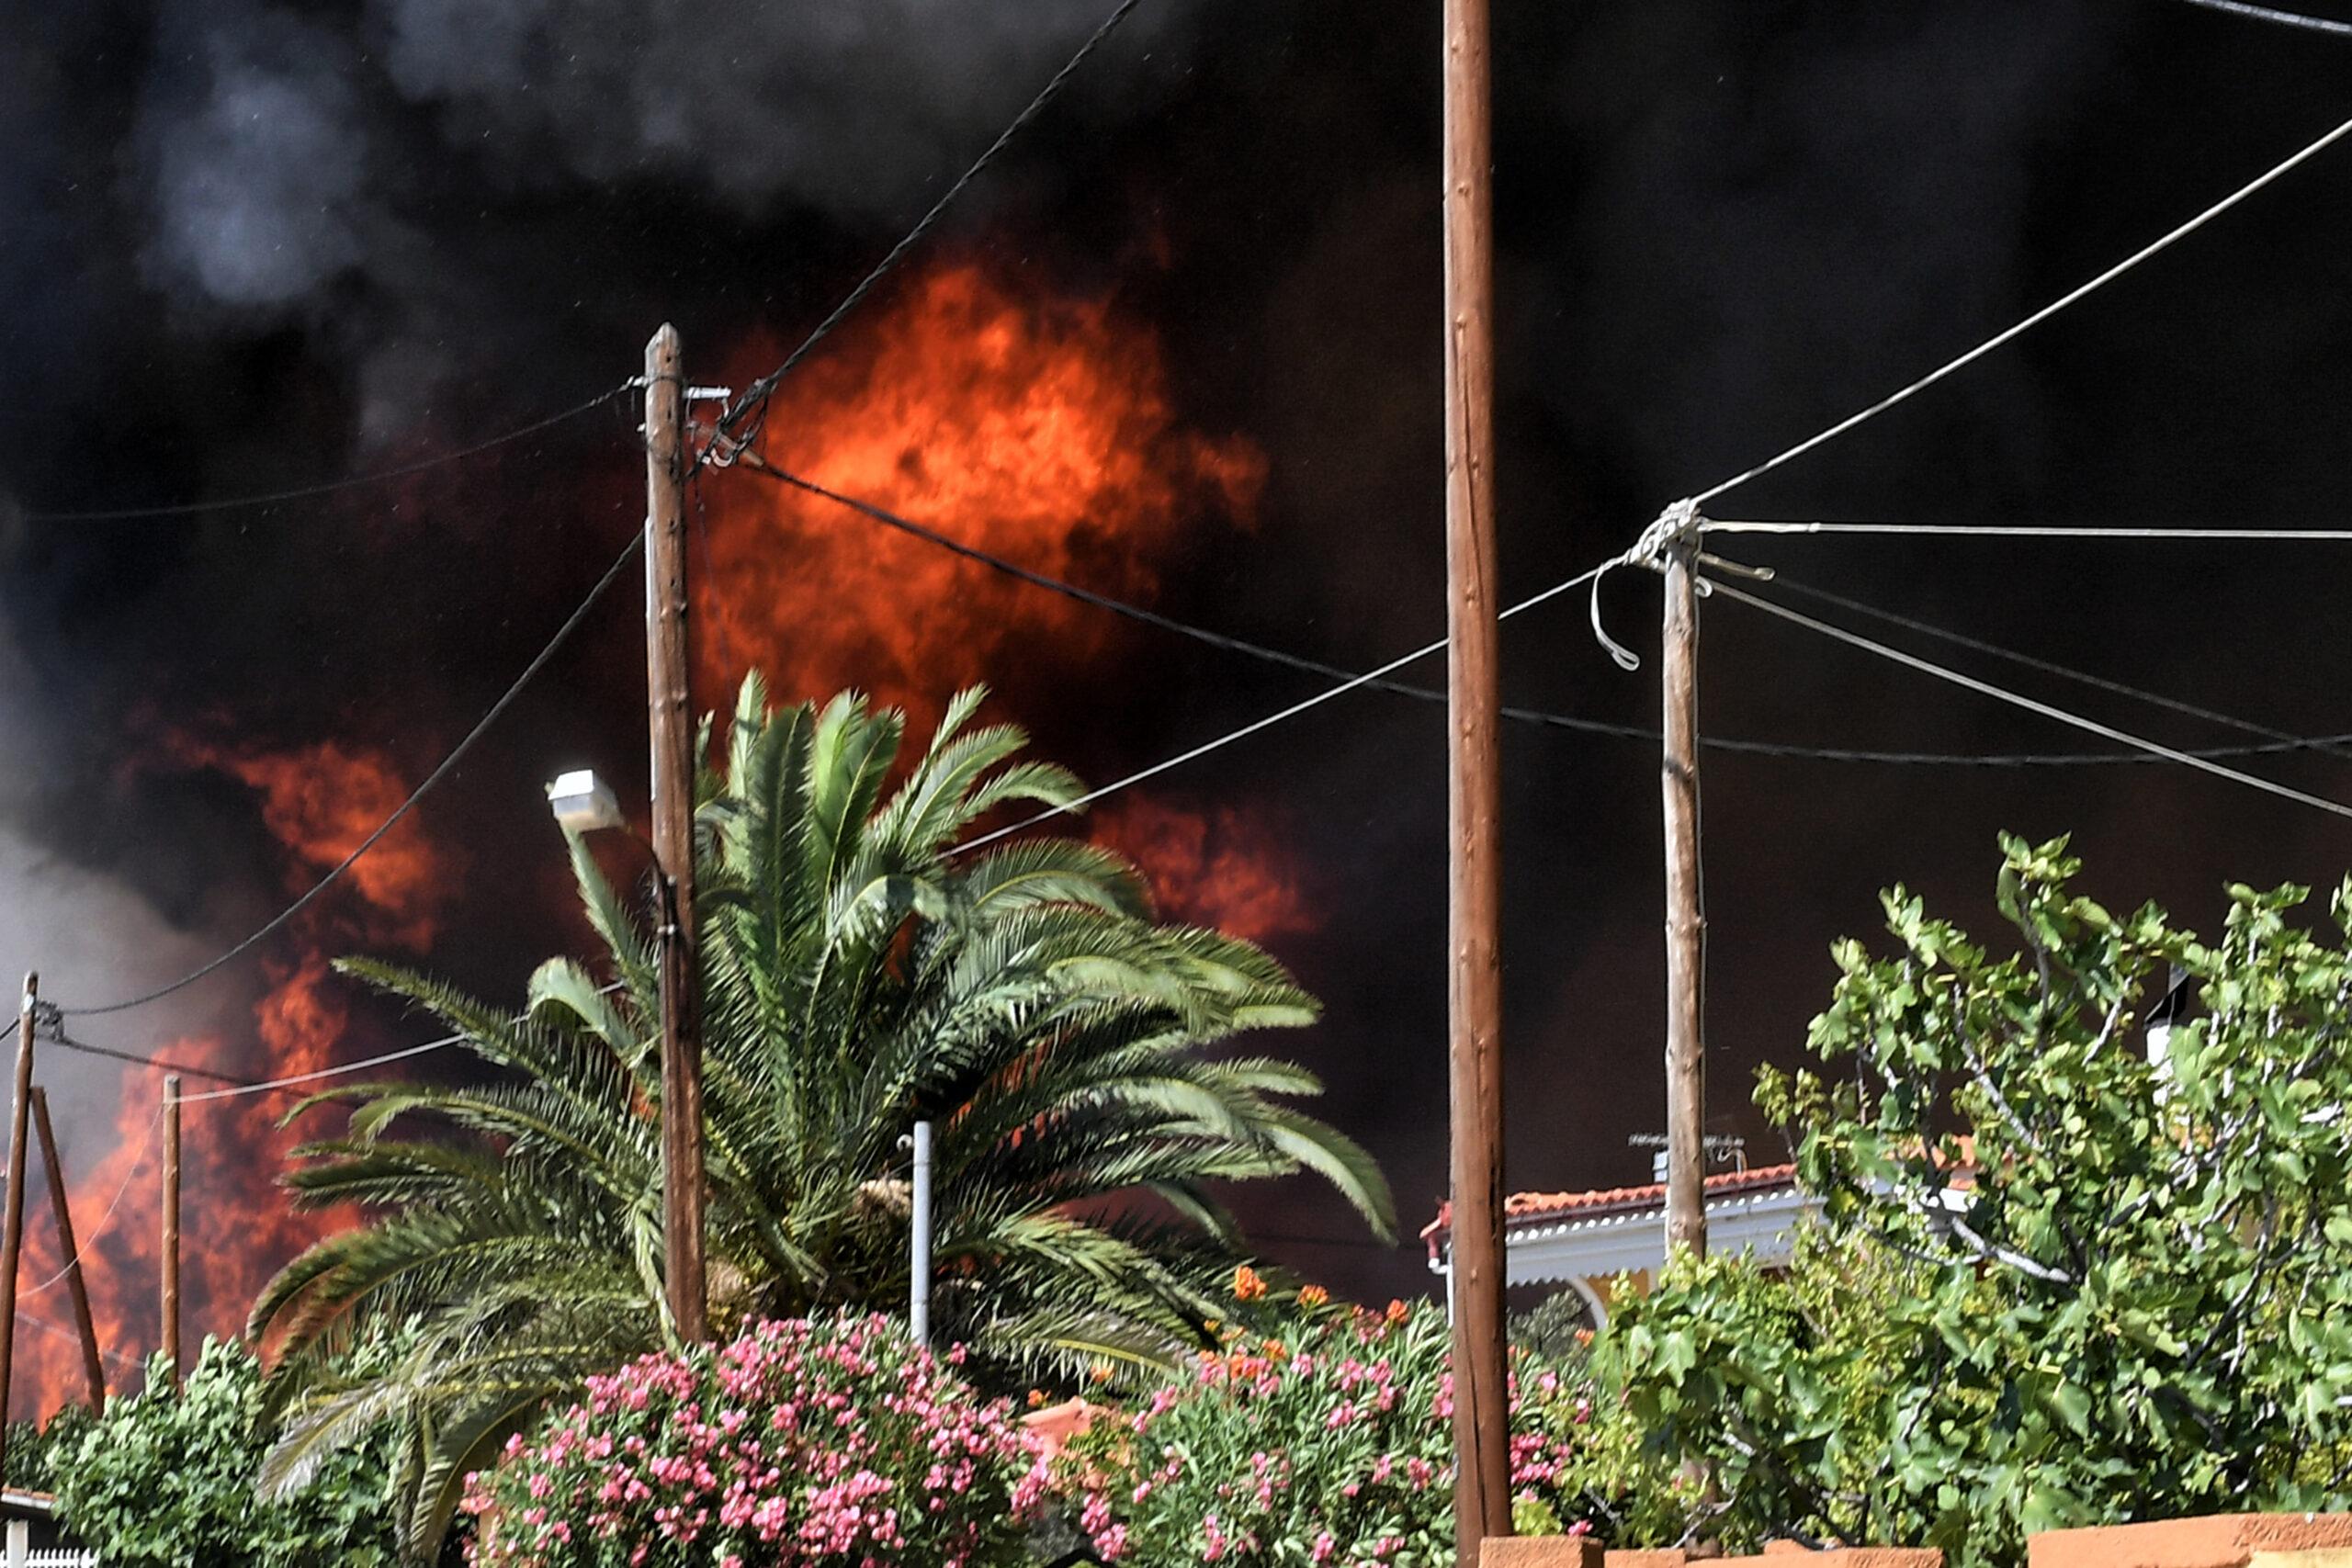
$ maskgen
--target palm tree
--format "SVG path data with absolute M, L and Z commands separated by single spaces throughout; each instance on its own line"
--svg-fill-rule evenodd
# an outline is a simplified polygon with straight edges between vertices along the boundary
M 1074 1375 L 1080 1368 L 1164 1362 L 1202 1343 L 1242 1243 L 1215 1194 L 1219 1184 L 1313 1171 L 1336 1186 L 1385 1237 L 1394 1231 L 1385 1183 L 1358 1145 L 1283 1101 L 1319 1092 L 1314 1077 L 1281 1059 L 1205 1050 L 1244 1031 L 1309 1023 L 1317 1006 L 1262 950 L 1211 931 L 1157 922 L 1136 869 L 1113 851 L 1064 838 L 1013 838 L 960 855 L 956 844 L 992 812 L 1071 803 L 1080 786 L 1063 769 L 1018 758 L 1026 738 L 1012 727 L 968 728 L 984 694 L 962 693 L 894 791 L 904 719 L 854 696 L 773 710 L 756 675 L 741 688 L 720 770 L 704 770 L 696 811 L 711 1295 L 718 1329 L 757 1316 L 904 1302 L 909 1283 L 901 1139 L 919 1117 L 934 1122 L 935 1324 L 1001 1376 Z M 267 1475 L 296 1483 L 317 1456 L 390 1420 L 401 1425 L 419 1542 L 444 1529 L 466 1471 L 546 1402 L 597 1371 L 675 1338 L 662 1305 L 657 955 L 650 934 L 574 838 L 571 859 L 603 962 L 550 959 L 533 976 L 520 1017 L 423 975 L 363 960 L 345 968 L 435 1014 L 499 1074 L 465 1087 L 367 1084 L 318 1097 L 353 1107 L 344 1136 L 301 1147 L 288 1181 L 305 1206 L 362 1205 L 368 1223 L 317 1244 L 287 1266 L 254 1305 L 249 1331 L 276 1348 L 293 1413 Z M 340 1345 L 397 1325 L 403 1350 L 390 1373 L 340 1382 L 329 1371 Z

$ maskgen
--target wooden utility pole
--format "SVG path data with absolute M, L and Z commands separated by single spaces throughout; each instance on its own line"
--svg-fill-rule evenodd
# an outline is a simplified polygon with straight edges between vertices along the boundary
M 70 1211 L 68 1190 L 58 1152 L 45 1089 L 36 1087 L 31 1091 L 30 1100 L 34 1127 L 40 1142 L 63 1264 L 62 1269 L 71 1298 L 85 1361 L 85 1378 L 93 1411 L 102 1411 L 107 1398 L 103 1364 Z
M 1689 531 L 1669 543 L 1664 554 L 1665 593 L 1662 636 L 1663 749 L 1661 779 L 1664 809 L 1667 976 L 1667 1249 L 1704 1257 L 1707 1244 L 1703 1190 L 1704 1148 L 1704 1066 L 1702 1010 L 1703 922 L 1701 891 L 1696 669 L 1698 614 L 1694 538 Z
M 1511 1534 L 1504 1305 L 1499 923 L 1499 700 L 1493 426 L 1490 105 L 1488 0 L 1444 0 L 1443 167 L 1447 543 L 1450 892 L 1451 1269 L 1457 1561 L 1473 1568 L 1484 1540 Z
M 164 1078 L 164 1158 L 162 1208 L 162 1348 L 170 1364 L 175 1390 L 184 1387 L 185 1379 L 182 1364 L 180 1268 L 181 1262 L 181 1077 L 175 1074 Z
M 5 1473 L 9 1402 L 11 1396 L 18 1273 L 21 1253 L 28 1115 L 37 1020 L 38 974 L 28 972 L 21 995 L 4 1213 L 0 1212 L 0 1473 Z
M 695 723 L 690 699 L 687 632 L 688 598 L 684 501 L 683 346 L 674 327 L 665 324 L 648 344 L 645 360 L 645 435 L 649 460 L 645 552 L 648 575 L 648 650 L 653 850 L 662 887 L 662 1159 L 666 1302 L 677 1333 L 689 1341 L 708 1336 L 704 1251 L 705 1207 L 700 1031 L 695 919 L 693 824 Z

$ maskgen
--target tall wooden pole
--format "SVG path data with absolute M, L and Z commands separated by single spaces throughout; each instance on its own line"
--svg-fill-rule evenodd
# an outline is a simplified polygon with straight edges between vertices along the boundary
M 27 973 L 21 995 L 4 1213 L 0 1212 L 0 1474 L 5 1474 L 7 1433 L 6 1419 L 10 1407 L 18 1277 L 22 1238 L 28 1116 L 35 1040 L 38 974 Z
M 164 1078 L 164 1156 L 162 1209 L 162 1349 L 169 1363 L 175 1390 L 184 1387 L 181 1328 L 181 1077 L 175 1074 Z
M 1499 923 L 1499 707 L 1493 428 L 1490 107 L 1487 0 L 1444 0 L 1444 240 L 1448 660 L 1450 888 L 1451 1267 L 1457 1560 L 1465 1568 L 1477 1562 L 1481 1540 L 1511 1533 L 1504 1305 Z
M 666 1302 L 678 1335 L 691 1341 L 708 1336 L 704 1256 L 704 1178 L 700 1031 L 694 913 L 693 819 L 695 726 L 689 691 L 682 344 L 675 328 L 665 324 L 648 344 L 645 359 L 648 491 L 645 550 L 648 574 L 648 656 L 652 793 L 652 842 L 664 896 L 662 964 L 662 1160 Z
M 1703 922 L 1700 886 L 1699 789 L 1697 739 L 1697 595 L 1693 566 L 1694 544 L 1687 534 L 1666 550 L 1662 668 L 1663 733 L 1662 784 L 1665 841 L 1667 995 L 1667 1251 L 1684 1249 L 1702 1257 L 1707 1249 L 1703 1201 L 1704 1132 L 1704 1066 L 1702 1010 Z
M 68 1287 L 84 1356 L 86 1382 L 93 1410 L 103 1410 L 107 1397 L 103 1365 L 77 1244 L 72 1223 L 67 1186 L 60 1159 L 45 1091 L 38 1086 L 31 1090 L 30 1102 L 35 1131 L 40 1143 L 63 1265 L 62 1273 Z

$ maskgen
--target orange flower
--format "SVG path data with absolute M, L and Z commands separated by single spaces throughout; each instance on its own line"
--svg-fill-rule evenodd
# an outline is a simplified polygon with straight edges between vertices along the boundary
M 1232 1294 L 1238 1301 L 1250 1302 L 1262 1298 L 1267 1292 L 1268 1288 L 1263 1280 L 1250 1266 L 1244 1264 L 1237 1267 L 1232 1286 Z
M 1394 1299 L 1388 1303 L 1385 1315 L 1386 1321 L 1393 1325 L 1402 1324 L 1408 1315 L 1408 1309 L 1401 1300 Z
M 1265 1357 L 1272 1361 L 1279 1362 L 1286 1359 L 1289 1353 L 1286 1345 L 1279 1338 L 1271 1338 L 1264 1341 L 1261 1348 Z
M 1108 1363 L 1099 1362 L 1093 1365 L 1091 1374 L 1093 1382 L 1098 1384 L 1106 1384 L 1111 1381 L 1114 1371 Z
M 1309 1284 L 1300 1290 L 1297 1296 L 1297 1303 L 1304 1308 L 1317 1308 L 1327 1304 L 1330 1299 L 1328 1290 L 1318 1284 Z

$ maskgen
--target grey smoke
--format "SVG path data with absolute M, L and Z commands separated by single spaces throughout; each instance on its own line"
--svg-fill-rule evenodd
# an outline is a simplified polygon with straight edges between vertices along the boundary
M 687 27 L 663 0 L 526 0 L 490 6 L 476 0 L 371 0 L 370 27 L 385 39 L 385 65 L 401 94 L 438 107 L 451 145 L 482 144 L 520 182 L 560 170 L 593 182 L 655 176 L 701 180 L 746 209 L 790 198 L 855 215 L 888 215 L 961 168 L 1108 13 L 1106 0 L 890 0 L 857 5 L 809 0 L 713 9 Z M 1091 72 L 1081 90 L 1101 106 L 1116 101 Z M 1137 36 L 1160 23 L 1147 10 L 1132 23 Z M 1113 56 L 1133 62 L 1131 39 Z
M 259 12 L 221 17 L 173 62 L 147 127 L 152 170 L 153 233 L 145 256 L 154 275 L 170 286 L 192 288 L 211 299 L 233 307 L 275 307 L 302 299 L 363 256 L 368 143 L 351 79 L 348 40 L 280 13 Z
M 432 173 L 396 179 L 378 174 L 375 121 L 415 110 L 430 120 L 443 158 L 470 160 L 510 191 L 647 180 L 701 186 L 747 213 L 799 202 L 855 220 L 894 219 L 933 193 L 977 153 L 1107 14 L 1102 0 L 888 0 L 880 5 L 772 4 L 710 13 L 706 25 L 682 28 L 674 8 L 650 0 L 372 0 L 354 30 L 340 30 L 274 9 L 221 5 L 166 27 L 185 38 L 156 54 L 144 135 L 153 276 L 194 300 L 239 308 L 283 308 L 311 299 L 353 267 L 399 294 L 401 281 L 379 256 L 401 223 L 392 203 L 431 189 Z M 1098 108 L 1140 111 L 1135 39 L 1123 37 L 1098 73 L 1072 90 Z M 1137 37 L 1167 26 L 1167 6 L 1132 24 Z

